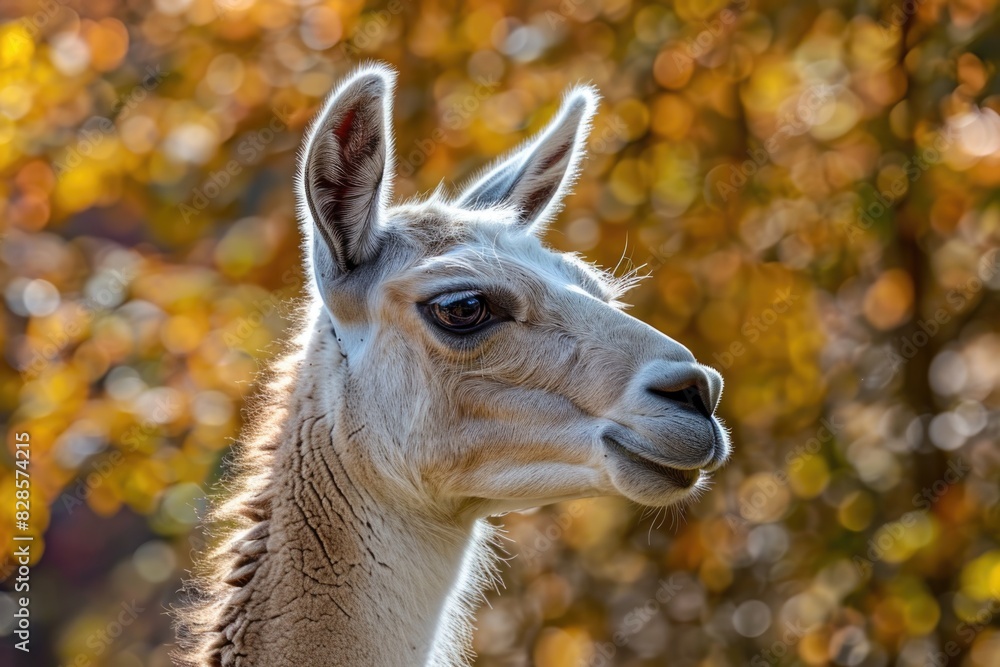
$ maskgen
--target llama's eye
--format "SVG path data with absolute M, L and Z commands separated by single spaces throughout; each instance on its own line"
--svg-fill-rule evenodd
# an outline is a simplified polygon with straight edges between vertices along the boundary
M 457 333 L 469 333 L 479 328 L 493 317 L 486 298 L 480 294 L 472 292 L 463 292 L 442 295 L 432 300 L 428 305 L 428 312 L 436 323 L 447 330 Z

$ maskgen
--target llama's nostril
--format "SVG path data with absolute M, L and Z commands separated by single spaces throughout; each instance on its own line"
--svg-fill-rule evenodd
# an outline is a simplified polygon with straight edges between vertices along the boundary
M 648 392 L 660 398 L 682 406 L 696 410 L 703 416 L 707 418 L 711 418 L 712 412 L 708 407 L 703 398 L 699 387 L 695 382 L 677 389 L 662 389 L 654 387 L 648 387 Z

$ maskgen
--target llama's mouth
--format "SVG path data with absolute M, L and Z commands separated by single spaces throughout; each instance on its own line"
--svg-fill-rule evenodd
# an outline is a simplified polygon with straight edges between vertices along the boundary
M 701 477 L 701 469 L 678 469 L 658 462 L 634 452 L 610 435 L 604 435 L 603 440 L 607 447 L 621 457 L 633 463 L 640 468 L 653 473 L 665 479 L 674 486 L 683 489 L 688 489 L 695 485 Z

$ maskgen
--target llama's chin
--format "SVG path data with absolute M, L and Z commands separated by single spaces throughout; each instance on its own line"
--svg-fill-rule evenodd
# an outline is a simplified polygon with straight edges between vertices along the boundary
M 710 474 L 700 469 L 680 469 L 663 464 L 636 453 L 613 437 L 605 436 L 603 441 L 611 463 L 609 473 L 614 486 L 626 497 L 639 504 L 652 507 L 662 507 L 679 503 L 692 498 L 708 486 Z

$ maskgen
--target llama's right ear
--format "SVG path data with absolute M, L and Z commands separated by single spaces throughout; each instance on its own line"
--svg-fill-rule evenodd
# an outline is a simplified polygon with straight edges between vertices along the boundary
M 373 258 L 378 252 L 383 232 L 381 223 L 391 195 L 391 171 L 393 167 L 393 139 L 391 125 L 392 93 L 396 74 L 385 66 L 371 65 L 354 72 L 326 101 L 307 137 L 300 170 L 299 193 L 302 207 L 312 222 L 313 262 L 318 278 L 344 273 Z
M 561 206 L 562 199 L 576 180 L 592 118 L 597 110 L 598 97 L 595 90 L 587 86 L 579 86 L 568 93 L 558 114 L 538 136 L 489 168 L 471 185 L 467 187 L 457 200 L 458 206 L 469 209 L 479 209 L 497 206 L 510 206 L 517 210 L 516 226 L 539 232 Z

